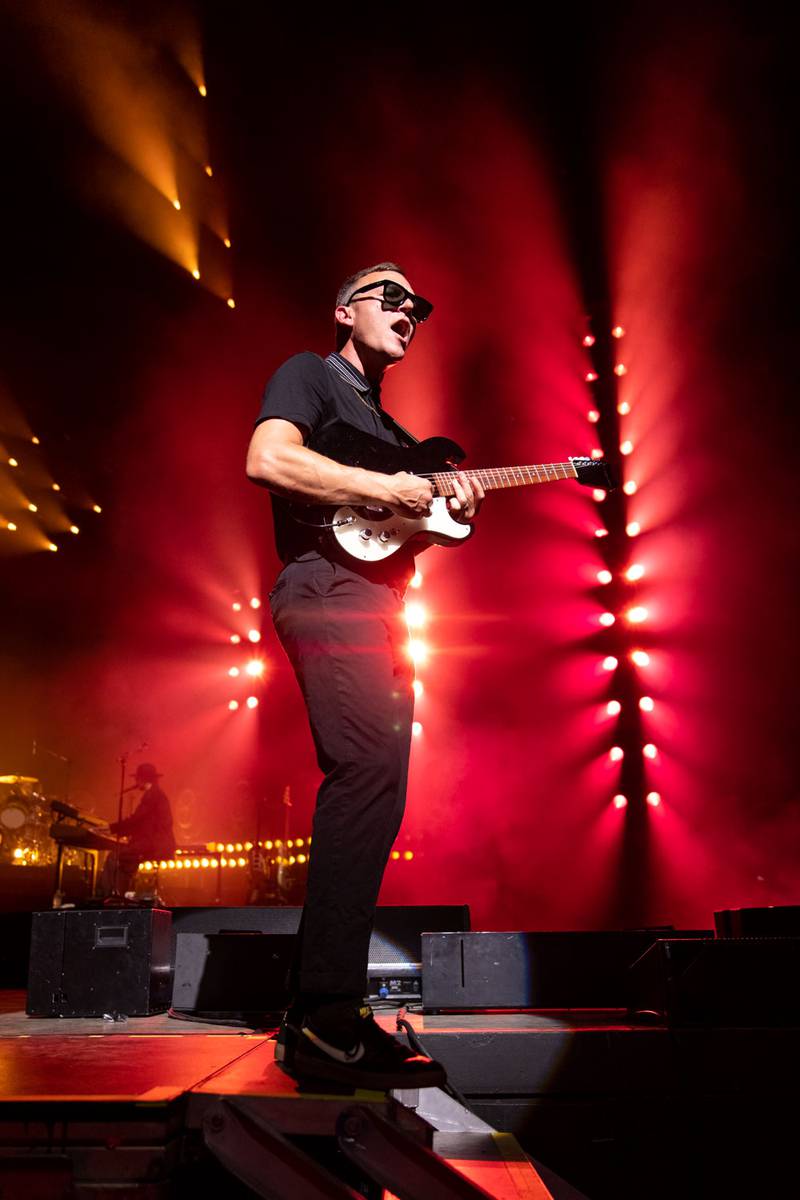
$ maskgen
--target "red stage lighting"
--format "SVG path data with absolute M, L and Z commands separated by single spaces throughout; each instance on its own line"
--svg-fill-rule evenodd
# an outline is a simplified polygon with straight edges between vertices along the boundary
M 622 794 L 617 794 L 613 797 L 612 802 L 613 806 L 617 809 L 622 809 L 628 806 L 628 800 L 626 796 Z
M 407 602 L 405 605 L 405 617 L 409 629 L 418 629 L 423 627 L 427 620 L 427 613 L 425 607 L 421 604 L 417 602 Z
M 625 612 L 625 616 L 627 621 L 634 624 L 638 624 L 647 620 L 649 614 L 647 608 L 643 606 L 635 606 Z
M 407 645 L 407 652 L 412 661 L 416 664 L 423 664 L 427 661 L 429 652 L 426 644 L 419 639 L 410 639 Z

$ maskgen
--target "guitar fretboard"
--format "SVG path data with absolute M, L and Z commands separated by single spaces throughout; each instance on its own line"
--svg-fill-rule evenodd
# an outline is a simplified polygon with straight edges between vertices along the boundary
M 577 477 L 577 472 L 572 462 L 491 468 L 473 469 L 463 472 L 469 479 L 479 481 L 485 490 L 523 486 Z M 451 496 L 455 495 L 452 472 L 425 473 L 422 477 L 430 479 L 438 496 Z

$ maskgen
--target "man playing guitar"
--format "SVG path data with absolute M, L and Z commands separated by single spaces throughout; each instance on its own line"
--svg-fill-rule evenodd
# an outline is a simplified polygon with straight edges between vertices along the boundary
M 283 565 L 270 597 L 274 625 L 302 689 L 323 780 L 317 796 L 307 893 L 292 980 L 292 1002 L 280 1030 L 275 1057 L 294 1078 L 315 1078 L 380 1089 L 440 1086 L 446 1078 L 441 1064 L 413 1053 L 379 1027 L 363 1002 L 371 928 L 382 876 L 404 811 L 413 708 L 413 670 L 407 654 L 403 594 L 414 570 L 413 545 L 406 543 L 387 559 L 365 563 L 340 550 L 323 511 L 331 506 L 374 506 L 405 518 L 422 519 L 431 512 L 435 487 L 430 479 L 401 470 L 390 473 L 344 464 L 314 449 L 334 423 L 342 423 L 397 448 L 416 441 L 381 408 L 380 387 L 386 369 L 403 362 L 420 324 L 429 317 L 433 306 L 415 293 L 399 265 L 386 262 L 348 277 L 338 293 L 335 311 L 337 350 L 326 358 L 300 353 L 284 363 L 268 383 L 247 458 L 248 477 L 271 490 L 277 549 Z M 481 482 L 456 471 L 447 505 L 453 519 L 469 524 L 485 496 Z

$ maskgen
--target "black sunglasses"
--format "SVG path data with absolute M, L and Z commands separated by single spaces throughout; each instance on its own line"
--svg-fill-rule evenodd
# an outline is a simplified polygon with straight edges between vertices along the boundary
M 398 308 L 409 298 L 412 302 L 412 308 L 411 315 L 417 323 L 421 323 L 428 319 L 434 309 L 432 303 L 420 296 L 414 294 L 395 281 L 384 279 L 361 287 L 353 292 L 346 303 L 350 304 L 356 296 L 379 287 L 383 287 L 382 303 L 389 308 Z M 375 299 L 379 297 L 369 297 Z

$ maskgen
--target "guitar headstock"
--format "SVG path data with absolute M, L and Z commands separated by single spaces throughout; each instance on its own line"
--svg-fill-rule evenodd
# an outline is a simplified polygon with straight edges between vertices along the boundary
M 600 488 L 611 490 L 617 486 L 609 465 L 605 459 L 594 459 L 587 457 L 573 457 L 569 459 L 576 472 L 577 479 L 580 484 L 594 488 Z

